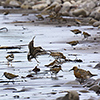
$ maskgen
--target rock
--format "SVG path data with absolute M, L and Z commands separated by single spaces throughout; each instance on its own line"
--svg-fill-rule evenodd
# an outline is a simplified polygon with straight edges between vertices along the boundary
M 96 5 L 95 1 L 91 0 L 93 1 L 89 0 L 85 0 L 85 1 L 81 3 L 79 7 L 84 8 L 86 11 L 91 12 L 93 8 L 94 9 L 96 6 Z
M 88 16 L 87 15 L 87 14 L 86 10 L 82 9 L 78 9 L 74 10 L 72 14 L 78 17 L 78 16 L 82 15 L 84 17 Z
M 16 0 L 10 0 L 9 5 L 14 6 L 20 6 L 21 4 L 22 3 Z
M 32 6 L 32 9 L 41 11 L 49 5 L 45 3 L 46 4 L 40 4 Z
M 85 93 L 89 93 L 89 91 L 87 90 L 81 90 L 78 92 Z
M 59 5 L 59 3 L 55 1 L 56 2 L 53 2 L 50 6 L 46 7 L 43 11 L 45 11 L 53 9 L 57 6 L 55 5 Z
M 69 93 L 67 94 L 63 97 L 58 98 L 55 100 L 79 100 L 79 93 L 78 95 L 77 91 L 72 90 L 67 92 Z
M 69 16 L 69 12 L 70 8 L 72 5 L 70 2 L 66 2 L 64 3 L 63 4 L 61 10 L 58 12 L 60 13 L 64 16 Z
M 66 84 L 75 85 L 79 85 L 81 84 L 77 81 L 69 81 L 71 82 L 67 82 Z
M 21 5 L 22 10 L 23 9 L 32 9 L 31 5 L 27 3 L 28 4 L 24 3 Z
M 96 20 L 100 20 L 100 6 L 99 6 L 95 8 L 91 11 L 90 17 L 92 17 L 96 19 Z
M 13 95 L 14 99 L 19 99 L 20 96 L 19 95 L 15 95 L 14 97 Z
M 100 25 L 100 21 L 97 21 L 93 23 L 94 28 L 95 27 L 98 27 Z
M 84 82 L 84 86 L 82 87 L 90 87 L 94 85 L 96 80 L 94 79 L 89 79 Z
M 99 63 L 93 68 L 99 69 L 100 71 L 100 63 Z
M 98 94 L 100 94 L 100 86 L 96 85 L 93 85 L 92 88 L 91 86 L 89 90 L 93 90 L 94 91 Z

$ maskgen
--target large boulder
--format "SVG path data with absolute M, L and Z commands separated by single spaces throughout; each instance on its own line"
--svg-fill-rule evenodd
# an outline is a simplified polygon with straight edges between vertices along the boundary
M 89 12 L 91 12 L 93 8 L 94 9 L 96 7 L 96 3 L 94 2 L 97 0 L 85 0 L 84 2 L 80 3 L 79 7 L 83 8 Z
M 93 23 L 94 28 L 95 27 L 98 27 L 100 25 L 100 21 L 97 21 Z
M 81 16 L 86 17 L 87 15 L 87 11 L 85 9 L 81 8 L 82 9 L 77 9 L 72 12 L 73 15 L 78 17 Z
M 65 16 L 69 16 L 69 12 L 70 8 L 72 5 L 70 2 L 66 2 L 62 4 L 62 7 L 60 11 L 58 12 Z
M 97 7 L 91 11 L 90 17 L 92 17 L 98 20 L 100 20 L 100 6 Z
M 20 1 L 14 0 L 6 0 L 4 4 L 4 6 L 8 6 L 11 7 L 9 6 L 14 7 L 20 7 L 21 3 L 22 4 Z
M 67 93 L 64 97 L 57 98 L 56 100 L 79 100 L 79 93 L 78 95 L 77 91 L 73 90 L 72 91 L 68 91 L 68 95 Z
M 47 7 L 49 5 L 45 3 L 46 4 L 39 4 L 32 6 L 32 9 L 41 11 Z

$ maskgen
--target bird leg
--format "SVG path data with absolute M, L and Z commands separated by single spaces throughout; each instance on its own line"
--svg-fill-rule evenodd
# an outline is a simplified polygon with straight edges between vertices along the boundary
M 10 64 L 8 60 L 7 64 L 9 67 Z
M 38 62 L 36 63 L 40 63 L 36 58 L 34 59 Z

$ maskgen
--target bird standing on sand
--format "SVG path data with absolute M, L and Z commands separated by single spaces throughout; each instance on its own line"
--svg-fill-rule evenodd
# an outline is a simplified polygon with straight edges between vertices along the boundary
M 61 58 L 62 59 L 66 60 L 66 57 L 62 54 L 64 53 L 58 52 L 50 52 L 50 56 L 54 57 L 55 59 L 59 59 L 61 62 Z
M 4 76 L 8 79 L 13 79 L 19 76 L 17 75 L 15 75 L 11 73 L 4 72 Z
M 4 18 L 7 19 L 6 16 L 7 15 L 11 12 L 8 11 L 4 11 L 6 12 L 3 12 Z
M 77 19 L 75 19 L 75 23 L 79 26 L 81 25 L 81 21 Z
M 56 65 L 59 65 L 59 62 L 56 58 L 54 61 L 47 65 L 44 66 L 48 67 Z
M 12 52 L 11 54 L 6 56 L 6 59 L 8 60 L 8 67 L 10 63 L 9 62 L 12 62 L 14 58 L 14 54 Z M 12 67 L 12 64 L 11 65 Z
M 94 76 L 97 76 L 97 74 L 93 74 L 89 71 L 85 71 L 87 70 L 80 69 L 76 66 L 73 67 L 73 68 L 68 71 L 74 70 L 74 74 L 76 78 L 81 80 L 81 82 L 85 82 L 83 81 L 86 80 Z
M 34 71 L 37 75 L 37 72 L 40 72 L 40 68 L 36 68 L 38 67 L 36 65 L 35 68 L 31 71 Z
M 85 38 L 88 39 L 88 37 L 92 36 L 86 32 L 83 32 L 84 38 L 85 40 Z
M 39 22 L 40 20 L 44 20 L 44 17 L 42 15 L 38 14 L 39 15 L 34 15 L 38 18 Z
M 6 78 L 10 80 L 11 79 L 13 79 L 19 76 L 17 75 L 15 75 L 11 73 L 6 72 L 5 71 L 3 75 L 6 77 Z M 13 83 L 14 85 L 14 82 Z
M 81 33 L 82 32 L 78 29 L 73 29 L 75 30 L 69 30 L 72 32 L 76 35 Z
M 58 65 L 54 65 L 54 66 L 50 68 L 50 70 L 52 73 L 51 74 L 55 73 L 53 74 L 55 74 L 55 77 L 59 71 L 62 70 L 63 71 L 60 64 L 58 67 Z
M 77 45 L 79 42 L 80 41 L 69 41 L 71 42 L 66 42 L 72 46 L 72 47 Z M 74 47 L 73 49 L 75 49 Z

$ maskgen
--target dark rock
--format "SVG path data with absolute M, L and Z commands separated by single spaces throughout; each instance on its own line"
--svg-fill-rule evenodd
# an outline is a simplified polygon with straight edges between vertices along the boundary
M 100 86 L 96 85 L 93 85 L 92 88 L 91 86 L 89 90 L 93 90 L 94 91 L 98 94 L 100 94 Z
M 84 84 L 83 87 L 90 87 L 94 85 L 95 83 L 95 79 L 90 79 L 86 80 L 83 84 Z
M 19 97 L 19 95 L 15 95 L 14 97 L 13 95 L 14 99 L 18 99 Z
M 100 63 L 99 63 L 93 68 L 98 69 L 100 70 Z

